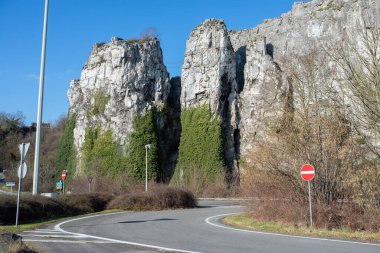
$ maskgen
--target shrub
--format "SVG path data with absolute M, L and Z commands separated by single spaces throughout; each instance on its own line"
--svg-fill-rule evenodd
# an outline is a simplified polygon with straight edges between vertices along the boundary
M 53 199 L 41 196 L 21 196 L 20 206 L 19 222 L 28 222 L 33 220 L 48 219 L 64 216 L 64 205 L 58 201 Z M 17 204 L 17 196 L 3 196 L 0 200 L 0 224 L 14 224 Z
M 156 210 L 178 208 L 191 208 L 196 206 L 196 201 L 193 194 L 189 191 L 179 188 L 163 186 L 154 186 L 156 187 L 150 188 L 148 192 L 133 193 L 121 195 L 113 200 L 108 204 L 107 209 L 139 210 Z
M 88 213 L 97 212 L 105 210 L 106 205 L 110 202 L 113 197 L 112 195 L 97 193 L 89 193 L 85 194 L 80 194 L 66 195 L 60 196 L 56 199 L 62 203 L 65 203 L 65 214 L 70 215 Z
M 33 221 L 45 220 L 72 215 L 82 214 L 103 211 L 108 203 L 113 197 L 109 194 L 89 194 L 69 195 L 61 196 L 56 199 L 49 198 L 41 196 L 21 196 L 19 220 L 21 224 Z M 0 199 L 0 224 L 4 225 L 9 224 L 14 224 L 17 204 L 17 196 L 3 196 Z
M 172 180 L 172 184 L 181 184 L 188 185 L 192 184 L 196 175 L 200 175 L 206 185 L 216 180 L 216 176 L 224 171 L 222 134 L 220 118 L 210 111 L 206 104 L 201 106 L 195 107 L 182 110 L 181 118 L 182 130 L 180 141 L 178 162 Z
M 105 132 L 101 132 L 100 128 L 87 128 L 85 135 L 85 141 L 83 145 L 82 152 L 82 167 L 85 174 L 90 175 L 96 175 L 109 176 L 114 177 L 118 175 L 122 169 L 123 163 L 123 157 L 119 146 L 113 139 L 111 129 Z
M 130 135 L 128 139 L 127 150 L 126 167 L 130 170 L 132 177 L 138 180 L 142 180 L 145 179 L 145 162 L 146 156 L 145 145 L 151 144 L 151 147 L 148 151 L 148 176 L 149 180 L 157 180 L 158 178 L 159 165 L 158 160 L 158 136 L 156 128 L 155 119 L 155 115 L 153 110 L 149 110 L 143 115 L 137 115 L 134 119 L 133 125 L 134 131 Z
M 304 197 L 302 193 L 294 191 L 293 186 L 288 183 L 285 178 L 271 174 L 267 171 L 252 170 L 246 172 L 241 182 L 241 188 L 243 192 L 243 196 L 253 198 L 248 204 L 248 208 L 250 215 L 260 220 L 280 222 L 284 224 L 296 226 L 304 226 L 308 224 L 309 220 L 308 199 Z M 317 201 L 313 198 L 312 208 L 313 214 L 313 226 L 317 228 L 325 228 L 330 230 L 337 229 L 344 229 L 352 231 L 369 231 L 376 232 L 380 231 L 380 212 L 375 210 L 369 209 L 350 201 L 337 201 L 327 204 L 321 201 Z M 304 186 L 306 190 L 306 183 Z
M 94 104 L 92 110 L 92 115 L 98 115 L 104 113 L 105 108 L 108 103 L 110 99 L 110 96 L 106 95 L 102 92 L 97 92 L 94 96 Z

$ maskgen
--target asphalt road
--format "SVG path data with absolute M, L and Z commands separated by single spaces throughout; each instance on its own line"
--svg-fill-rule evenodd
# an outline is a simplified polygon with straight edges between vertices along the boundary
M 271 252 L 295 253 L 299 252 L 322 253 L 380 253 L 380 245 L 357 242 L 299 237 L 260 233 L 232 229 L 225 227 L 218 222 L 219 218 L 225 215 L 242 211 L 241 207 L 227 203 L 211 202 L 202 202 L 202 208 L 179 210 L 174 210 L 147 212 L 126 212 L 107 214 L 91 217 L 78 218 L 53 225 L 42 230 L 26 231 L 22 235 L 26 241 L 33 241 L 41 246 L 48 252 L 78 252 L 82 253 L 113 252 L 218 252 L 250 252 L 267 253 Z

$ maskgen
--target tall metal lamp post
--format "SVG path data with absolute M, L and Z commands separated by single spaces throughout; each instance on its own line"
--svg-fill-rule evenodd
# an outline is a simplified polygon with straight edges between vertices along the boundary
M 34 166 L 33 185 L 33 189 L 32 191 L 33 195 L 38 194 L 38 181 L 39 177 L 40 157 L 40 152 L 41 130 L 42 117 L 43 99 L 44 82 L 45 70 L 45 63 L 46 41 L 47 34 L 48 12 L 49 0 L 45 0 L 44 20 L 43 27 L 42 49 L 41 56 L 40 74 L 38 104 L 37 119 L 36 138 L 35 151 Z
M 146 163 L 145 178 L 145 190 L 147 193 L 148 189 L 148 149 L 152 148 L 151 147 L 151 144 L 147 144 L 146 146 L 145 144 L 146 156 Z

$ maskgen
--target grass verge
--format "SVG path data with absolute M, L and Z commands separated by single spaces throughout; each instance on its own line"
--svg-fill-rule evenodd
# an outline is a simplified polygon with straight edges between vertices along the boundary
M 303 236 L 318 237 L 323 238 L 330 238 L 348 240 L 355 240 L 371 242 L 380 243 L 380 232 L 357 231 L 339 230 L 318 229 L 314 229 L 307 227 L 286 225 L 278 222 L 264 221 L 258 220 L 252 217 L 247 214 L 239 214 L 226 217 L 221 220 L 222 223 L 230 226 L 244 229 L 265 232 L 285 234 Z

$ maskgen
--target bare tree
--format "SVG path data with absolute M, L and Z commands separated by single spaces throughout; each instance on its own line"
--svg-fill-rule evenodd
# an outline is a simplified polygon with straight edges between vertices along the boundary
M 333 51 L 331 56 L 340 68 L 339 70 L 342 76 L 341 82 L 343 94 L 345 94 L 346 103 L 350 108 L 352 122 L 359 133 L 366 138 L 366 142 L 371 148 L 373 152 L 380 156 L 380 64 L 380 29 L 374 26 L 368 26 L 360 30 L 352 36 L 346 35 L 344 41 L 338 49 Z

